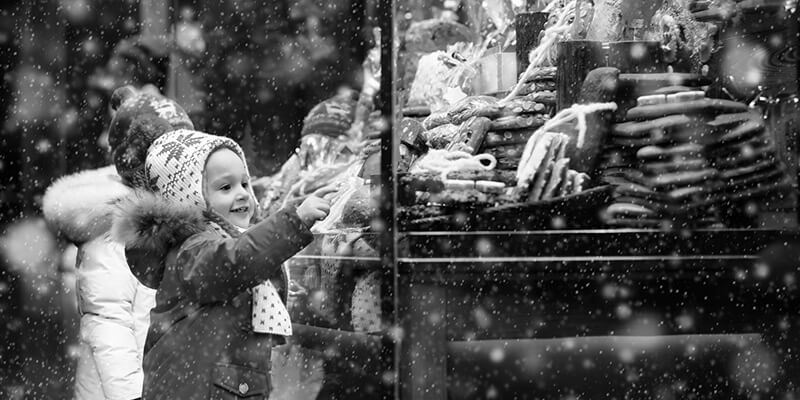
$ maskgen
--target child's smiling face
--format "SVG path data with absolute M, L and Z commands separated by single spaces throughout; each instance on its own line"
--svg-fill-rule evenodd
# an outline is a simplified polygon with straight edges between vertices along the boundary
M 227 148 L 220 148 L 212 153 L 207 160 L 204 172 L 203 195 L 209 207 L 221 215 L 233 224 L 241 228 L 248 228 L 255 209 L 255 200 L 250 194 L 249 178 L 243 160 L 233 151 Z

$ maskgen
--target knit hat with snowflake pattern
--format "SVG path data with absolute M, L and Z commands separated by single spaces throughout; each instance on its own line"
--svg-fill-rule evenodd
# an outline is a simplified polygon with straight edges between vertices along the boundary
M 229 138 L 186 129 L 181 129 L 168 132 L 156 139 L 148 149 L 145 165 L 145 174 L 148 180 L 148 187 L 169 201 L 206 210 L 207 204 L 203 194 L 203 174 L 208 157 L 216 150 L 222 148 L 228 148 L 235 152 L 244 162 L 245 171 L 249 174 L 243 151 L 237 143 Z M 251 196 L 256 199 L 250 188 Z
M 144 178 L 144 163 L 147 150 L 151 143 L 163 133 L 182 128 L 192 129 L 193 125 L 185 111 L 175 102 L 165 97 L 156 94 L 139 91 L 130 86 L 124 86 L 116 89 L 112 96 L 111 105 L 115 112 L 109 128 L 109 144 L 111 148 L 113 161 L 118 173 L 127 185 L 137 187 L 146 187 L 146 182 Z

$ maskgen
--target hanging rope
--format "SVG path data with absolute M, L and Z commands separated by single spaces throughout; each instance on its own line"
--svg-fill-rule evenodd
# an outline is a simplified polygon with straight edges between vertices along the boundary
M 574 0 L 566 4 L 566 6 L 559 11 L 557 21 L 553 26 L 546 29 L 539 45 L 532 50 L 529 55 L 529 59 L 530 63 L 510 93 L 498 103 L 502 105 L 506 104 L 517 96 L 531 74 L 537 68 L 545 65 L 545 61 L 552 51 L 557 42 L 561 41 L 565 33 L 569 31 L 574 22 L 570 22 L 570 19 L 575 16 L 576 1 Z M 556 7 L 559 0 L 553 0 L 545 9 L 546 12 Z

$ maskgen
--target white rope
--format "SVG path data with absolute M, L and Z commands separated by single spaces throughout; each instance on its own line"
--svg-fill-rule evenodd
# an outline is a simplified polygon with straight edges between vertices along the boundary
M 616 111 L 618 105 L 614 102 L 609 102 L 605 103 L 575 104 L 569 108 L 561 111 L 559 114 L 563 114 L 563 121 L 559 121 L 558 123 L 567 122 L 577 119 L 578 139 L 577 137 L 576 147 L 582 148 L 584 143 L 586 131 L 587 131 L 586 116 L 591 113 L 602 111 Z M 558 126 L 555 123 L 549 126 Z M 544 125 L 547 126 L 550 121 Z
M 489 154 L 485 154 L 473 155 L 469 153 L 461 151 L 454 151 L 442 149 L 431 149 L 422 157 L 416 162 L 410 172 L 415 172 L 428 171 L 440 173 L 443 181 L 448 181 L 447 175 L 452 172 L 457 171 L 480 170 L 492 170 L 497 166 L 497 161 L 495 157 Z

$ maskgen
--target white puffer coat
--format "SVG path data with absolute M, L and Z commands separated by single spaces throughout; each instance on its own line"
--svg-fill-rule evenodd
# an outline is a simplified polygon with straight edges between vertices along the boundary
M 80 314 L 80 355 L 76 373 L 75 398 L 79 400 L 110 399 L 109 400 L 141 398 L 143 383 L 142 361 L 144 344 L 149 324 L 149 311 L 155 304 L 155 290 L 143 286 L 132 274 L 126 261 L 124 246 L 111 240 L 109 233 L 115 200 L 129 193 L 130 189 L 122 184 L 113 166 L 66 176 L 54 183 L 46 192 L 43 201 L 43 213 L 49 225 L 78 246 L 77 273 L 77 290 Z

